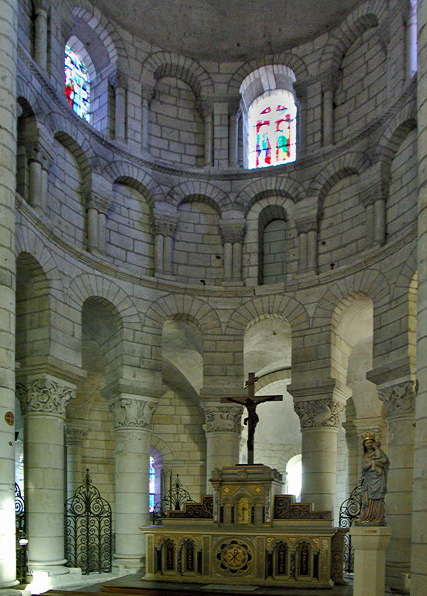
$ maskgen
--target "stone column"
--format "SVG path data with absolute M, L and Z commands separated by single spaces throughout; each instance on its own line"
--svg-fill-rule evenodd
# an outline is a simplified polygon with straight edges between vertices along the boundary
M 206 461 L 207 481 L 206 485 L 208 494 L 212 492 L 212 487 L 209 481 L 215 468 L 221 468 L 225 466 L 232 466 L 239 463 L 239 447 L 241 424 L 242 409 L 239 405 L 234 406 L 220 405 L 209 405 L 205 407 L 206 419 L 206 428 L 207 450 Z
M 160 213 L 155 215 L 154 230 L 155 245 L 154 264 L 154 272 L 156 276 L 171 276 L 173 272 L 173 259 L 174 237 L 176 229 L 177 221 L 169 216 Z
M 150 106 L 151 101 L 153 97 L 154 90 L 153 88 L 154 84 L 154 80 L 150 83 L 143 84 L 141 94 L 142 98 L 141 113 L 141 118 L 142 132 L 141 136 L 142 140 L 142 149 L 148 152 L 149 150 L 149 128 Z
M 322 125 L 322 130 L 323 146 L 333 145 L 334 141 L 334 110 L 333 105 L 334 99 L 334 95 L 339 79 L 339 72 L 331 72 L 322 82 L 322 114 L 323 118 Z
M 299 109 L 297 116 L 297 124 L 298 128 L 297 143 L 300 145 L 297 147 L 302 155 L 306 153 L 307 126 L 307 103 L 308 91 L 306 83 L 301 83 L 299 84 L 294 84 L 295 89 L 296 93 L 296 103 Z
M 245 228 L 245 223 L 243 219 L 236 220 L 222 220 L 220 223 L 220 228 L 224 249 L 224 282 L 241 282 L 242 278 L 242 255 L 243 247 L 242 247 Z
M 298 232 L 299 244 L 298 251 L 299 249 L 299 272 L 301 273 L 307 271 L 314 273 L 317 272 L 318 251 L 317 244 L 317 231 L 318 225 L 316 217 L 311 217 L 306 219 L 302 219 L 296 222 L 297 232 Z
M 0 158 L 0 207 L 1 211 L 0 226 L 0 271 L 1 305 L 0 364 L 1 377 L 0 390 L 0 439 L 1 443 L 0 464 L 0 589 L 10 587 L 16 584 L 15 575 L 15 526 L 14 503 L 14 468 L 15 464 L 14 441 L 15 365 L 15 295 L 14 291 L 15 279 L 14 233 L 15 225 L 15 174 L 16 152 L 16 55 L 17 33 L 17 0 L 0 0 L 0 47 L 1 51 L 0 72 L 0 89 L 1 93 L 0 112 L 0 141 L 1 145 Z
M 38 142 L 29 147 L 27 151 L 28 155 L 29 169 L 29 195 L 28 199 L 30 204 L 41 214 L 45 213 L 47 205 L 47 196 L 48 172 L 52 159 L 53 154 L 52 150 L 47 148 L 47 141 L 43 142 Z
M 89 422 L 85 420 L 71 420 L 66 423 L 65 435 L 66 451 L 66 458 L 67 464 L 66 468 L 67 474 L 66 482 L 67 492 L 67 498 L 71 497 L 78 486 L 83 483 L 84 477 L 84 471 L 82 459 L 82 452 L 81 448 L 83 440 L 87 436 L 89 429 Z
M 406 380 L 379 388 L 379 397 L 384 402 L 388 424 L 388 456 L 390 460 L 390 466 L 388 478 L 388 490 L 386 498 L 386 522 L 393 532 L 387 554 L 386 572 L 388 584 L 393 589 L 402 593 L 408 593 L 410 570 L 413 473 L 414 445 L 414 409 L 416 390 L 415 380 Z
M 415 402 L 415 444 L 413 501 L 411 596 L 424 596 L 426 592 L 427 576 L 427 569 L 425 563 L 427 559 L 427 504 L 426 500 L 427 488 L 426 462 L 427 458 L 427 361 L 425 357 L 427 353 L 427 168 L 427 53 L 427 0 L 418 0 L 418 90 L 417 94 L 418 122 L 418 249 L 417 253 L 418 263 L 418 305 L 417 376 L 419 383 L 419 389 Z
M 48 20 L 47 9 L 43 1 L 39 0 L 35 4 L 34 40 L 34 58 L 37 64 L 45 71 L 47 70 L 47 56 L 48 44 L 47 40 L 48 34 Z
M 373 246 L 375 243 L 375 210 L 373 201 L 365 202 L 366 232 L 366 242 L 367 246 Z
M 240 98 L 236 99 L 230 100 L 229 105 L 229 163 L 230 167 L 235 168 L 239 167 L 238 152 L 238 124 L 239 120 Z
M 206 167 L 213 166 L 213 106 L 208 103 L 204 103 L 202 108 L 204 116 L 204 162 Z
M 75 385 L 47 374 L 43 374 L 32 377 L 24 378 L 17 383 L 16 392 L 20 400 L 24 418 L 25 434 L 24 460 L 25 472 L 25 494 L 28 535 L 29 564 L 32 571 L 42 570 L 52 575 L 68 573 L 70 569 L 64 568 L 64 524 L 63 520 L 65 495 L 64 486 L 64 431 L 65 409 L 69 400 L 75 396 Z
M 110 83 L 114 90 L 114 121 L 115 139 L 121 141 L 125 141 L 127 136 L 126 126 L 127 120 L 127 89 L 128 83 L 126 75 L 118 71 L 114 76 L 110 78 Z
M 115 529 L 116 535 L 114 559 L 114 567 L 131 572 L 138 572 L 143 570 L 145 561 L 145 539 L 140 527 L 149 523 L 148 497 L 149 493 L 149 466 L 151 431 L 152 418 L 156 408 L 156 400 L 128 393 L 122 392 L 112 400 L 110 408 L 114 416 L 115 436 Z
M 359 194 L 361 202 L 364 204 L 366 212 L 366 240 L 368 246 L 376 246 L 384 244 L 386 236 L 386 224 L 385 215 L 386 207 L 384 190 L 381 181 L 381 173 L 376 163 L 369 171 L 364 174 L 364 179 L 361 180 Z
M 92 194 L 88 202 L 87 215 L 87 250 L 92 253 L 98 253 L 102 254 L 105 252 L 106 222 L 106 215 L 111 201 L 92 191 Z
M 351 393 L 347 387 L 338 388 L 336 380 L 327 379 L 325 383 L 312 388 L 298 388 L 293 384 L 288 386 L 288 390 L 294 398 L 294 408 L 300 419 L 302 435 L 302 464 L 303 470 L 302 501 L 314 503 L 316 510 L 323 510 L 334 511 L 335 501 L 338 422 L 346 400 Z

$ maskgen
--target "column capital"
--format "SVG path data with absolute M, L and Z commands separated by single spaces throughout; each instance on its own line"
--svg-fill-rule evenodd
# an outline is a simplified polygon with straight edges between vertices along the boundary
M 324 92 L 328 91 L 335 92 L 340 82 L 342 75 L 342 73 L 338 67 L 334 68 L 331 68 L 328 72 L 324 73 L 321 79 L 322 91 Z
M 312 216 L 299 220 L 295 220 L 295 224 L 297 231 L 298 235 L 302 233 L 307 233 L 310 231 L 318 231 L 318 221 L 317 216 Z
M 129 81 L 128 79 L 128 75 L 123 72 L 124 71 L 117 70 L 117 71 L 109 76 L 109 82 L 111 86 L 115 89 L 119 88 L 126 89 L 127 89 Z
M 20 401 L 24 416 L 30 414 L 52 415 L 58 417 L 65 418 L 66 406 L 70 399 L 75 398 L 76 389 L 75 385 L 49 375 L 43 375 L 35 377 L 18 380 L 16 387 L 16 395 Z
M 244 237 L 245 229 L 245 219 L 241 219 L 237 220 L 220 220 L 220 230 L 223 243 L 229 243 L 233 244 L 242 242 Z
M 205 407 L 206 423 L 206 433 L 239 433 L 241 429 L 241 419 L 243 407 L 231 405 L 210 405 Z
M 415 410 L 415 398 L 417 393 L 418 385 L 417 381 L 413 380 L 406 380 L 395 384 L 379 388 L 378 393 L 379 398 L 384 402 L 386 414 L 388 419 L 392 419 L 405 417 L 410 417 L 414 416 Z
M 39 140 L 27 145 L 26 150 L 27 157 L 29 162 L 34 161 L 40 163 L 43 169 L 48 170 L 53 162 L 53 150 L 49 143 L 45 140 Z
M 301 429 L 325 427 L 338 428 L 340 415 L 344 408 L 344 403 L 340 400 L 329 398 L 322 399 L 317 399 L 309 401 L 294 401 L 294 409 L 300 419 Z
M 152 419 L 157 407 L 157 402 L 145 399 L 138 396 L 125 395 L 117 398 L 110 404 L 109 408 L 113 415 L 114 419 L 114 424 L 115 430 L 145 430 L 151 429 Z
M 360 445 L 364 438 L 368 433 L 373 435 L 382 441 L 386 440 L 385 439 L 386 431 L 385 422 L 382 417 L 376 417 L 372 418 L 358 418 L 353 421 L 354 427 L 355 427 L 358 439 L 358 442 Z
M 177 225 L 177 220 L 169 216 L 155 215 L 154 214 L 153 228 L 154 234 L 159 234 L 163 236 L 167 236 L 174 237 Z
M 233 116 L 237 116 L 241 108 L 241 100 L 240 96 L 235 96 L 237 97 L 232 97 L 228 99 L 228 107 L 229 115 Z
M 92 191 L 87 201 L 87 208 L 93 208 L 100 213 L 107 213 L 111 203 L 111 199 L 101 195 L 99 193 Z

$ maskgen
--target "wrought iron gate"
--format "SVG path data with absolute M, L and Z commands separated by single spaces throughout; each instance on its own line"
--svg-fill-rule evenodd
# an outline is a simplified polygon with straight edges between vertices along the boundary
M 28 542 L 26 534 L 25 511 L 25 505 L 23 497 L 18 484 L 15 482 L 15 518 L 16 540 L 16 576 L 18 580 L 21 583 L 25 582 L 28 571 L 27 558 L 27 544 Z
M 156 503 L 152 512 L 153 522 L 155 524 L 161 524 L 161 518 L 166 516 L 168 511 L 180 511 L 185 503 L 194 502 L 189 493 L 183 486 L 178 473 L 173 484 L 171 471 L 167 471 L 170 475 L 170 488 L 159 502 Z
M 76 489 L 74 496 L 67 500 L 65 504 L 65 556 L 70 567 L 81 567 L 83 575 L 92 572 L 110 572 L 112 567 L 112 523 L 111 506 L 100 494 L 99 490 L 92 484 L 89 473 L 87 468 L 84 483 Z
M 339 527 L 346 528 L 350 528 L 355 520 L 359 517 L 362 503 L 362 480 L 360 480 L 357 486 L 352 491 L 349 498 L 347 499 L 341 504 L 339 512 Z M 347 533 L 344 539 L 344 573 L 354 573 L 354 550 L 351 544 L 351 536 Z

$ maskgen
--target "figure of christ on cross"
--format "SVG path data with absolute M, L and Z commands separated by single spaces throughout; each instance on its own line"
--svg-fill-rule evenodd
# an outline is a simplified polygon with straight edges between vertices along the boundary
M 248 397 L 230 397 L 222 398 L 220 402 L 233 402 L 244 406 L 247 410 L 247 416 L 244 420 L 244 424 L 248 426 L 247 451 L 248 449 L 247 462 L 249 464 L 254 464 L 254 439 L 255 429 L 259 419 L 256 410 L 257 405 L 269 401 L 283 401 L 283 395 L 276 395 L 255 397 L 255 384 L 258 379 L 254 373 L 249 373 L 248 378 L 248 380 L 244 383 L 248 390 Z

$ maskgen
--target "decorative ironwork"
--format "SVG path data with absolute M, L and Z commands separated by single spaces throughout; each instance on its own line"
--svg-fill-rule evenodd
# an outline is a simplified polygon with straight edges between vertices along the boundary
M 172 518 L 176 518 L 209 519 L 213 518 L 213 495 L 204 495 L 200 503 L 191 501 L 184 503 L 183 510 L 180 511 L 170 510 L 167 515 Z
M 67 500 L 65 504 L 65 556 L 70 567 L 81 567 L 83 575 L 92 572 L 110 572 L 112 568 L 112 523 L 111 506 L 100 494 L 99 490 L 93 485 L 89 475 L 89 470 L 87 468 L 84 483 L 76 489 L 74 496 Z
M 21 583 L 25 582 L 28 571 L 28 562 L 27 547 L 28 541 L 26 533 L 25 508 L 25 503 L 19 485 L 15 482 L 15 517 L 16 539 L 16 577 Z
M 274 519 L 287 519 L 326 520 L 332 519 L 332 515 L 330 511 L 313 511 L 311 503 L 294 503 L 294 497 L 290 495 L 276 495 L 274 499 Z
M 349 498 L 343 501 L 339 510 L 339 527 L 344 528 L 350 528 L 359 516 L 361 511 L 362 499 L 362 480 L 360 480 L 357 486 L 352 491 Z M 351 544 L 351 537 L 348 532 L 344 538 L 344 557 L 343 555 L 344 569 L 345 573 L 354 573 L 354 550 Z
M 182 483 L 179 478 L 179 474 L 177 474 L 173 484 L 162 499 L 155 504 L 153 511 L 153 524 L 161 524 L 161 518 L 166 516 L 169 512 L 179 512 L 183 510 L 183 505 L 187 503 L 195 503 L 186 489 L 184 489 Z

